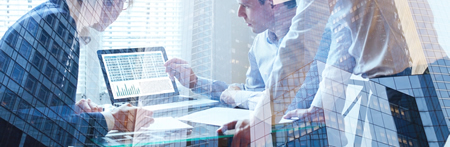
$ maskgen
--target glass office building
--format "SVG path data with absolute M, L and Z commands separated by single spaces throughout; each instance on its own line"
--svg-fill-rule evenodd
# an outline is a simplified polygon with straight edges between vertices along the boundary
M 315 55 L 314 60 L 306 65 L 272 83 L 267 83 L 270 101 L 262 101 L 263 120 L 252 125 L 252 142 L 259 146 L 389 146 L 401 147 L 446 146 L 450 135 L 450 45 L 449 1 L 437 0 L 315 0 L 313 5 L 305 5 L 314 0 L 296 0 L 299 7 L 313 6 L 300 15 L 309 16 L 303 27 L 310 32 L 302 35 L 296 45 L 306 48 L 315 48 L 317 52 L 326 51 L 326 54 Z M 254 38 L 237 14 L 238 5 L 235 1 L 193 0 L 135 0 L 132 7 L 121 12 L 117 20 L 101 32 L 93 28 L 77 29 L 64 0 L 0 0 L 0 77 L 0 146 L 109 146 L 108 142 L 123 143 L 112 145 L 135 146 L 231 146 L 232 136 L 217 136 L 214 131 L 219 127 L 193 122 L 185 122 L 194 128 L 190 130 L 159 132 L 161 136 L 139 132 L 133 135 L 119 137 L 103 136 L 109 130 L 100 116 L 78 113 L 74 105 L 79 99 L 88 98 L 99 104 L 111 104 L 98 59 L 97 50 L 104 49 L 164 46 L 170 59 L 176 57 L 187 60 L 197 76 L 223 81 L 229 84 L 233 82 L 245 83 L 245 71 L 249 68 L 247 54 Z M 350 48 L 360 41 L 355 36 L 368 36 L 366 44 L 374 43 L 375 48 L 400 49 L 403 54 L 389 58 L 396 65 L 401 65 L 402 56 L 408 56 L 408 67 L 392 74 L 363 77 L 357 74 L 358 61 L 345 54 L 339 58 L 331 58 L 342 52 L 332 52 L 336 48 Z M 295 121 L 287 123 L 277 123 L 289 110 L 310 108 L 320 91 L 323 99 L 332 103 L 323 102 L 322 108 Z M 213 107 L 231 107 L 221 101 L 221 104 L 195 107 L 189 106 L 156 112 L 153 117 L 172 117 L 176 118 Z M 300 59 L 294 59 L 297 53 L 280 51 L 281 63 L 294 68 Z M 327 81 L 327 73 L 321 71 L 333 71 L 333 75 L 343 79 Z M 210 96 L 207 91 L 195 94 L 187 89 L 184 94 Z M 97 1 L 105 5 L 111 0 L 89 0 L 94 8 Z M 367 34 L 351 32 L 358 27 L 369 30 Z M 160 100 L 148 105 L 166 104 L 174 101 Z M 49 11 L 37 11 L 38 6 L 58 9 Z M 377 55 L 381 52 L 364 52 L 364 57 Z M 89 14 L 102 14 L 92 9 Z M 210 87 L 212 83 L 206 83 L 203 87 Z M 271 122 L 267 129 L 266 122 Z M 321 80 L 326 84 L 320 85 Z M 386 41 L 393 38 L 392 42 Z
M 444 146 L 449 135 L 448 122 L 448 92 L 447 83 L 449 74 L 448 67 L 449 60 L 447 43 L 440 38 L 447 38 L 445 34 L 440 32 L 449 32 L 440 25 L 448 24 L 448 18 L 440 16 L 447 11 L 441 8 L 449 3 L 445 2 L 439 2 L 431 0 L 395 0 L 387 2 L 393 5 L 383 4 L 382 6 L 394 11 L 404 38 L 399 38 L 405 40 L 411 57 L 410 62 L 412 66 L 412 75 L 401 75 L 373 78 L 369 80 L 364 80 L 356 78 L 350 78 L 348 83 L 342 82 L 346 89 L 342 91 L 339 87 L 330 89 L 329 96 L 338 99 L 344 97 L 341 101 L 336 102 L 334 106 L 311 115 L 304 120 L 295 122 L 291 125 L 277 125 L 275 130 L 280 129 L 285 131 L 273 133 L 276 139 L 274 141 L 277 146 L 401 146 Z M 350 12 L 336 18 L 336 22 L 353 15 L 351 22 L 356 22 L 368 15 L 367 10 L 357 11 L 375 1 L 351 1 L 355 6 L 350 8 Z M 336 5 L 332 13 L 337 14 L 347 8 L 338 5 L 344 2 L 334 1 L 329 1 L 330 6 Z M 340 69 L 343 77 L 348 73 L 345 69 Z M 313 124 L 315 119 L 324 119 Z M 389 12 L 384 11 L 385 18 Z M 344 107 L 341 113 L 339 107 Z M 337 28 L 338 32 L 343 28 Z

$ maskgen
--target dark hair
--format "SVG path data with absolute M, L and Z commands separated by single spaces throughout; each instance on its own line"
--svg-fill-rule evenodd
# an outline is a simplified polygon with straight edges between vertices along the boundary
M 266 0 L 258 0 L 262 6 L 264 4 Z
M 290 0 L 285 2 L 282 4 L 286 5 L 288 9 L 292 9 L 292 8 L 296 7 L 296 0 Z M 266 1 L 267 0 L 258 0 L 261 5 L 263 5 Z

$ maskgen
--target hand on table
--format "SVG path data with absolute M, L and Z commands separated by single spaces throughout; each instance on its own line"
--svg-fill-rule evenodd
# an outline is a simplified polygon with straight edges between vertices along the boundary
M 301 118 L 307 115 L 308 113 L 308 109 L 297 109 L 290 111 L 285 115 L 284 114 L 283 118 L 288 119 L 290 119 L 294 117 Z
M 251 142 L 250 129 L 250 120 L 247 119 L 243 120 L 233 121 L 224 125 L 217 130 L 218 135 L 219 134 L 223 134 L 225 131 L 235 129 L 235 133 L 233 138 L 232 145 L 234 147 L 241 147 L 239 146 L 245 147 L 249 146 Z
M 169 60 L 163 65 L 166 67 L 166 71 L 169 75 L 169 79 L 170 77 L 173 81 L 175 76 L 176 77 L 180 83 L 184 86 L 188 88 L 194 88 L 197 82 L 197 77 L 193 71 L 188 65 L 187 67 L 188 62 L 178 58 L 174 58 Z
M 237 92 L 241 90 L 238 86 L 232 85 L 231 85 L 224 91 L 223 91 L 220 97 L 220 100 L 227 104 L 232 105 L 236 105 L 235 97 L 236 97 Z
M 132 132 L 141 127 L 147 127 L 154 122 L 154 119 L 152 118 L 153 112 L 142 108 L 133 106 L 130 104 L 125 104 L 115 109 L 111 110 L 111 113 L 114 118 L 114 125 L 113 130 Z
M 75 113 L 78 114 L 84 113 L 99 112 L 103 112 L 103 108 L 90 100 L 91 99 L 82 99 L 76 103 Z

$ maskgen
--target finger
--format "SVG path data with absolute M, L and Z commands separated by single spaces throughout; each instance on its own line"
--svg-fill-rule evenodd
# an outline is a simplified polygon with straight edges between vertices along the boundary
M 128 120 L 126 124 L 127 131 L 130 132 L 134 131 L 134 127 L 135 125 L 134 120 L 130 117 L 128 117 Z
M 240 147 L 240 145 L 241 141 L 240 141 L 242 137 L 240 132 L 238 131 L 237 131 L 233 138 L 232 143 L 232 145 L 230 146 L 235 147 Z
M 96 104 L 89 99 L 87 99 L 87 103 L 91 109 L 91 112 L 97 112 L 98 111 L 98 107 L 97 104 Z
M 177 60 L 180 60 L 177 58 L 173 58 L 167 61 L 166 62 L 164 65 L 165 66 L 170 66 L 168 65 L 173 64 L 177 62 Z
M 176 75 L 174 75 L 176 71 L 172 70 L 169 70 L 169 72 L 167 72 L 169 75 L 169 79 L 170 77 L 171 81 L 174 81 L 175 80 L 174 76 Z
M 145 117 L 149 119 L 148 120 L 147 124 L 149 125 L 154 123 L 154 118 L 150 117 Z
M 169 77 L 173 77 L 171 78 L 175 77 L 179 80 L 183 80 L 184 78 L 180 76 L 180 72 L 181 73 L 185 71 L 180 67 L 182 66 L 175 64 L 173 64 L 168 67 L 171 68 L 169 73 Z
M 96 112 L 103 112 L 104 111 L 102 106 L 98 106 L 98 111 Z
M 224 103 L 228 103 L 227 98 L 226 94 L 227 96 L 226 92 L 228 91 L 224 91 L 220 96 L 220 100 Z
M 129 106 L 128 111 L 126 129 L 127 127 L 127 131 L 135 131 L 136 119 L 136 114 L 137 108 L 132 106 L 131 104 L 126 105 Z
M 153 111 L 146 110 L 147 112 L 147 117 L 152 117 L 153 113 Z
M 220 96 L 220 101 L 225 102 L 225 95 L 226 91 L 223 91 L 221 95 Z
M 186 67 L 185 65 L 177 64 L 172 64 L 167 67 L 172 68 L 170 69 L 175 70 L 177 72 L 183 72 Z
M 236 120 L 231 122 L 230 122 L 221 126 L 217 131 L 217 133 L 222 134 L 228 130 L 236 129 L 235 128 L 235 126 L 238 121 Z
M 83 113 L 84 112 L 91 112 L 92 111 L 90 106 L 89 105 L 86 101 L 87 100 L 82 99 L 84 100 L 80 100 L 80 105 L 79 105 Z
M 171 68 L 170 68 L 167 66 L 164 67 L 166 68 L 165 71 L 166 73 L 170 73 L 171 72 Z
M 165 66 L 169 66 L 171 64 L 187 64 L 187 61 L 185 61 L 181 59 L 177 58 L 174 58 L 169 60 L 163 65 Z

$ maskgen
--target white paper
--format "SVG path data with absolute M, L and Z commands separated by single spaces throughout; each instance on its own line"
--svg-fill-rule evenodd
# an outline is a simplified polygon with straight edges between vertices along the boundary
M 224 108 L 213 108 L 209 109 L 194 113 L 179 118 L 177 119 L 182 120 L 194 122 L 206 124 L 218 126 L 221 126 L 225 124 L 235 120 L 248 119 L 250 118 L 250 114 L 254 111 L 240 109 Z
M 199 100 L 194 100 L 178 102 L 164 104 L 147 106 L 143 107 L 144 109 L 152 111 L 164 110 L 180 108 L 194 106 L 208 105 L 212 105 L 219 102 L 217 100 L 203 99 L 197 99 Z
M 291 123 L 299 119 L 298 117 L 292 117 L 291 119 L 287 119 L 283 118 L 279 121 L 279 124 L 287 123 Z
M 176 119 L 172 117 L 163 117 L 161 118 L 154 118 L 154 123 L 152 124 L 148 127 L 142 128 L 143 130 L 150 131 L 156 131 L 173 130 L 190 129 L 194 128 L 193 127 Z

